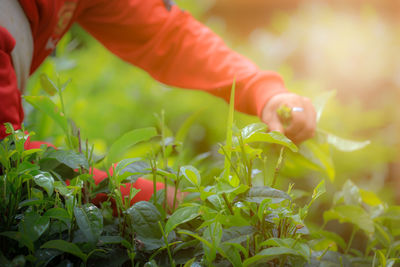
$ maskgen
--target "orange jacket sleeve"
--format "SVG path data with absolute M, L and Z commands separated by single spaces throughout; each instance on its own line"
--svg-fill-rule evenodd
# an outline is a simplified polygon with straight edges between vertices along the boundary
M 227 47 L 221 39 L 209 29 L 197 21 L 188 13 L 173 5 L 169 11 L 163 0 L 100 0 L 95 1 L 87 1 L 87 5 L 82 8 L 77 19 L 81 26 L 85 29 L 117 56 L 143 69 L 160 82 L 177 87 L 203 90 L 229 101 L 230 90 L 234 77 L 236 78 L 236 87 L 235 108 L 239 111 L 254 115 L 259 115 L 268 99 L 274 95 L 286 91 L 280 76 L 273 72 L 261 71 L 250 61 Z

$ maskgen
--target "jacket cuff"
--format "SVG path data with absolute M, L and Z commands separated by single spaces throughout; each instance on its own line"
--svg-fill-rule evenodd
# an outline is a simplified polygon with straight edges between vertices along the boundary
M 289 91 L 285 88 L 283 80 L 280 75 L 274 72 L 263 71 L 259 75 L 261 76 L 255 84 L 252 85 L 253 89 L 253 101 L 256 114 L 259 117 L 261 117 L 263 109 L 270 99 L 274 96 L 283 93 L 288 93 Z

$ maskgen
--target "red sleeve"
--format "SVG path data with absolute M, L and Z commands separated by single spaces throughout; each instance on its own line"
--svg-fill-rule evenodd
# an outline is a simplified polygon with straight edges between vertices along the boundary
M 286 91 L 280 76 L 272 72 L 261 71 L 251 62 L 242 56 L 228 48 L 219 37 L 206 27 L 198 22 L 188 13 L 180 10 L 176 5 L 168 11 L 163 0 L 98 0 L 90 2 L 89 6 L 85 7 L 78 16 L 78 22 L 90 33 L 111 51 L 123 59 L 145 70 L 156 79 L 164 83 L 177 87 L 203 90 L 229 101 L 230 89 L 233 80 L 236 76 L 236 109 L 249 114 L 259 115 L 263 107 L 271 96 Z
M 2 139 L 6 136 L 4 123 L 9 122 L 12 124 L 15 129 L 19 129 L 24 117 L 21 101 L 21 95 L 18 89 L 17 80 L 13 66 L 11 57 L 11 53 L 15 45 L 15 40 L 5 28 L 0 26 L 0 139 Z

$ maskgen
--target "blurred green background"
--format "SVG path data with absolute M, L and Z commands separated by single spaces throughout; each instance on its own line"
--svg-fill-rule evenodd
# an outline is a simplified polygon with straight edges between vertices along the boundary
M 398 108 L 400 97 L 400 56 L 399 50 L 400 36 L 398 14 L 400 6 L 396 1 L 313 1 L 287 0 L 283 1 L 263 0 L 206 0 L 187 1 L 175 1 L 181 8 L 187 10 L 221 36 L 230 47 L 255 61 L 261 68 L 278 71 L 284 78 L 287 86 L 291 91 L 313 98 L 325 91 L 336 90 L 337 97 L 329 102 L 318 126 L 339 136 L 355 140 L 371 140 L 371 145 L 357 152 L 345 153 L 331 149 L 337 176 L 334 187 L 339 189 L 345 180 L 350 179 L 363 188 L 376 191 L 387 201 L 400 201 L 399 133 L 400 119 Z M 110 144 L 125 132 L 137 128 L 157 125 L 156 115 L 165 110 L 167 124 L 174 133 L 190 114 L 201 110 L 201 114 L 190 131 L 186 147 L 192 156 L 209 150 L 224 139 L 227 113 L 227 103 L 202 92 L 172 88 L 154 81 L 147 73 L 122 61 L 110 53 L 76 25 L 60 42 L 54 55 L 48 59 L 31 78 L 26 94 L 32 95 L 42 94 L 38 80 L 39 75 L 44 72 L 53 80 L 71 81 L 64 93 L 67 113 L 76 123 L 80 129 L 83 137 L 93 143 L 98 154 L 105 153 Z M 26 117 L 25 126 L 36 133 L 33 139 L 50 141 L 59 146 L 63 145 L 63 137 L 50 118 L 32 109 L 29 105 L 25 103 Z M 235 119 L 239 127 L 258 120 L 257 118 L 237 113 Z

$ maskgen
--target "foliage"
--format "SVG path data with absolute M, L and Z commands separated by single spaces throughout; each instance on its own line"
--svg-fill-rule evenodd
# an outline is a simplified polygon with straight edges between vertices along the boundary
M 178 131 L 176 139 L 167 128 L 163 112 L 159 117 L 158 134 L 154 128 L 136 129 L 125 134 L 113 144 L 107 157 L 107 164 L 119 161 L 109 172 L 109 177 L 98 185 L 94 185 L 92 168 L 97 160 L 87 142 L 82 142 L 79 129 L 69 120 L 66 129 L 64 123 L 57 123 L 64 132 L 67 148 L 57 150 L 43 146 L 39 149 L 25 150 L 24 145 L 30 135 L 22 130 L 15 130 L 7 123 L 9 135 L 0 144 L 1 173 L 0 178 L 0 247 L 0 265 L 5 266 L 60 266 L 69 265 L 124 266 L 263 266 L 267 263 L 272 266 L 392 266 L 397 263 L 400 255 L 399 234 L 400 207 L 386 205 L 375 193 L 361 189 L 348 180 L 330 201 L 330 207 L 325 209 L 323 216 L 324 223 L 320 226 L 307 222 L 313 207 L 319 203 L 335 178 L 329 151 L 331 144 L 351 150 L 360 148 L 361 144 L 346 140 L 320 137 L 330 135 L 320 129 L 320 136 L 298 147 L 279 132 L 266 133 L 265 125 L 258 123 L 248 125 L 239 130 L 233 123 L 234 112 L 230 111 L 228 121 L 227 141 L 220 145 L 217 170 L 210 170 L 210 162 L 198 160 L 187 161 L 182 155 L 185 150 L 185 134 L 193 121 L 193 116 Z M 131 204 L 138 190 L 132 187 L 127 197 L 122 196 L 120 189 L 124 184 L 133 182 L 140 176 L 169 184 L 174 190 L 154 190 L 152 199 Z M 295 184 L 284 185 L 281 171 L 301 171 L 309 168 L 329 179 L 319 179 L 311 195 L 297 189 Z M 50 98 L 43 96 L 26 99 L 33 105 L 56 121 L 65 116 L 65 108 L 42 108 L 41 104 L 58 107 Z M 142 142 L 148 142 L 151 148 L 146 155 L 140 158 L 121 159 L 125 150 Z M 353 229 L 348 241 L 330 228 L 338 223 L 344 223 Z M 106 193 L 107 199 L 99 207 L 91 203 L 99 192 Z M 356 235 L 366 240 L 362 249 L 353 245 Z M 51 82 L 55 89 L 46 91 L 55 92 L 62 98 L 61 86 Z M 179 191 L 187 193 L 184 199 L 178 199 Z M 50 83 L 44 82 L 43 88 Z

